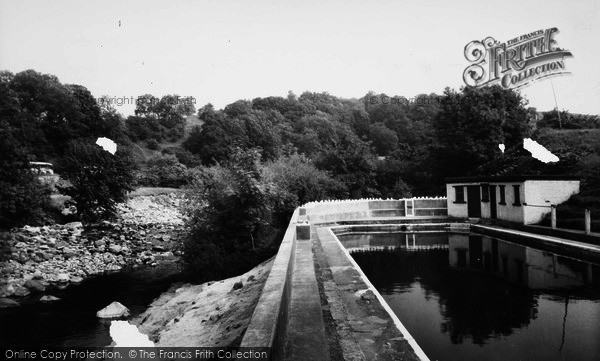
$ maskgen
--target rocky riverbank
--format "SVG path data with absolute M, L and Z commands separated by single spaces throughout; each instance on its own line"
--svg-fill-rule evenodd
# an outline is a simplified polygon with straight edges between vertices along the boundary
M 11 253 L 9 261 L 0 262 L 0 306 L 18 306 L 18 298 L 38 293 L 41 301 L 52 302 L 51 289 L 81 282 L 87 277 L 121 269 L 125 267 L 144 264 L 155 265 L 159 262 L 176 259 L 176 241 L 182 230 L 183 224 L 183 217 L 179 210 L 181 197 L 177 192 L 167 194 L 134 196 L 118 207 L 118 219 L 113 222 L 104 222 L 98 225 L 83 226 L 80 222 L 40 227 L 32 227 L 26 226 L 11 234 Z
M 152 303 L 146 311 L 133 320 L 133 324 L 138 326 L 139 331 L 147 335 L 159 347 L 226 347 L 239 345 L 252 316 L 273 263 L 272 259 L 257 266 L 243 275 L 216 282 L 209 282 L 198 285 L 183 285 L 173 287 L 170 291 L 164 293 Z

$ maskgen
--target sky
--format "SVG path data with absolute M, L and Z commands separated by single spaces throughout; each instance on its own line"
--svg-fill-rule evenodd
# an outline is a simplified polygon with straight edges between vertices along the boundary
M 56 75 L 62 83 L 84 85 L 97 97 L 104 95 L 127 98 L 149 93 L 158 96 L 169 94 L 195 97 L 197 109 L 209 102 L 219 108 L 239 99 L 272 96 L 286 96 L 290 90 L 298 95 L 305 91 L 327 93 L 346 98 L 360 98 L 369 91 L 409 97 L 424 93 L 442 93 L 446 87 L 457 89 L 464 85 L 462 78 L 464 69 L 470 64 L 463 56 L 466 43 L 491 36 L 502 42 L 541 29 L 556 27 L 560 32 L 554 37 L 559 46 L 572 52 L 573 57 L 565 60 L 566 70 L 572 74 L 537 81 L 521 90 L 531 106 L 543 111 L 555 108 L 554 88 L 558 107 L 575 113 L 600 114 L 600 0 L 561 1 L 557 0 L 451 1 L 412 0 L 408 1 L 323 1 L 193 1 L 189 0 L 155 1 L 86 1 L 0 0 L 0 69 L 17 72 L 29 69 Z M 124 105 L 117 110 L 126 115 L 132 113 L 134 105 Z

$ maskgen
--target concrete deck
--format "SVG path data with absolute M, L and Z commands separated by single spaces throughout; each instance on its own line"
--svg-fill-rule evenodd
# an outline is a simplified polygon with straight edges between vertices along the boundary
M 338 240 L 330 228 L 316 226 L 312 239 L 320 270 L 319 279 L 323 286 L 324 297 L 327 302 L 344 360 L 428 360 L 423 352 L 370 283 Z
M 330 360 L 321 306 L 314 264 L 311 240 L 297 240 L 292 279 L 292 285 L 288 315 L 288 322 L 283 355 L 283 360 L 296 360 L 300 361 L 309 360 Z
M 434 210 L 430 216 L 386 217 L 388 205 L 398 201 L 366 201 L 350 202 L 347 208 L 342 201 L 315 205 L 314 214 L 308 209 L 297 209 L 292 218 L 249 326 L 240 347 L 271 347 L 271 360 L 429 360 L 424 353 L 364 274 L 335 235 L 351 232 L 383 231 L 387 232 L 416 230 L 421 231 L 449 230 L 463 233 L 471 230 L 480 234 L 544 246 L 545 249 L 556 250 L 586 258 L 600 259 L 600 245 L 593 244 L 491 225 L 473 224 L 463 219 L 454 219 L 438 215 L 438 208 L 423 208 L 422 212 Z M 430 206 L 439 199 L 421 201 Z M 332 211 L 327 213 L 328 206 Z

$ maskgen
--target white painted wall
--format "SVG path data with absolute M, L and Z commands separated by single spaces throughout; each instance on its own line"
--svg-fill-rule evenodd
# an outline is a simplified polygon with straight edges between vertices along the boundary
M 524 202 L 524 188 L 523 183 L 513 182 L 515 183 L 490 183 L 496 185 L 497 199 L 497 218 L 501 220 L 505 220 L 519 223 L 523 222 L 524 216 L 523 207 L 522 203 Z M 520 185 L 520 194 L 521 206 L 514 206 L 515 198 L 513 185 Z M 498 204 L 500 201 L 500 188 L 501 184 L 505 186 L 505 205 Z
M 580 181 L 532 181 L 525 181 L 524 194 L 521 200 L 529 205 L 524 207 L 524 224 L 534 224 L 540 222 L 544 216 L 550 213 L 551 209 L 548 207 L 534 207 L 542 205 L 558 204 L 562 203 L 569 199 L 572 195 L 580 193 Z
M 538 223 L 550 211 L 550 207 L 532 207 L 542 205 L 559 204 L 569 199 L 573 195 L 579 193 L 579 181 L 551 180 L 532 180 L 524 182 L 491 182 L 489 183 L 496 186 L 496 199 L 497 219 L 504 220 L 526 224 L 531 224 Z M 466 187 L 470 185 L 481 185 L 481 183 L 455 183 L 446 185 L 446 189 L 448 202 L 448 215 L 453 217 L 466 218 L 468 217 L 467 191 Z M 454 186 L 464 186 L 465 197 L 464 197 L 465 203 L 455 203 L 456 199 Z M 481 210 L 482 218 L 491 218 L 491 206 L 490 202 L 481 202 Z M 520 199 L 520 205 L 515 205 L 514 185 L 519 185 Z M 500 200 L 500 187 L 502 184 L 505 189 L 505 204 L 499 204 Z
M 452 217 L 467 218 L 468 214 L 468 210 L 466 201 L 467 199 L 467 192 L 466 185 L 475 185 L 475 183 L 462 183 L 460 184 L 446 184 L 447 203 L 448 209 L 448 215 Z M 464 186 L 464 199 L 465 203 L 455 203 L 456 199 L 454 186 L 458 185 Z

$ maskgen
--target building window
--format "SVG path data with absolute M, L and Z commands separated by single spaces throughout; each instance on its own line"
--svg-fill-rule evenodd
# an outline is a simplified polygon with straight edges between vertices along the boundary
M 520 185 L 513 185 L 514 193 L 514 201 L 513 205 L 515 206 L 519 206 L 521 205 L 520 196 Z
M 481 187 L 481 192 L 482 196 L 481 201 L 484 202 L 489 202 L 489 194 L 490 188 L 488 184 L 482 184 Z
M 454 186 L 455 192 L 455 199 L 454 203 L 465 203 L 464 196 L 464 187 L 462 186 Z
M 499 204 L 502 205 L 506 205 L 505 198 L 505 185 L 499 185 L 499 193 L 500 197 Z

